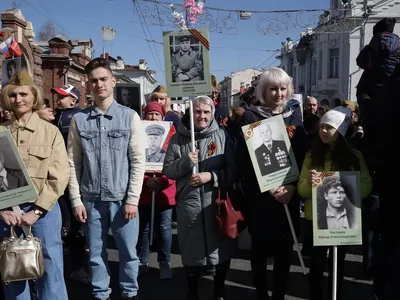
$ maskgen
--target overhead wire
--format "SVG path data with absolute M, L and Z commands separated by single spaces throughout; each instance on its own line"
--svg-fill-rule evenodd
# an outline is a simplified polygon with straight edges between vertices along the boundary
M 237 9 L 227 9 L 207 6 L 203 9 L 208 10 L 220 11 L 229 12 L 233 12 L 237 13 L 246 12 L 257 14 L 281 13 L 305 12 L 311 12 L 326 11 L 330 9 L 327 9 L 322 8 L 310 9 L 305 9 L 283 10 L 259 10 Z M 175 6 L 184 6 L 180 3 L 167 2 L 155 0 L 137 0 L 135 1 L 144 2 L 149 2 L 157 4 L 162 4 L 168 7 L 171 3 Z
M 136 4 L 136 7 L 141 14 L 142 20 L 139 15 L 139 18 L 143 32 L 145 36 L 146 40 L 148 40 L 147 34 L 144 26 L 143 23 L 146 25 L 147 30 L 149 31 L 150 39 L 153 39 L 151 35 L 150 31 L 145 20 L 145 17 L 141 8 L 140 5 L 137 4 L 135 0 L 132 0 L 133 9 Z M 148 41 L 147 43 L 148 45 L 153 58 L 158 66 L 162 71 L 165 77 L 165 73 L 164 71 L 158 54 L 157 49 L 155 49 L 156 55 L 154 55 L 154 53 L 150 43 Z M 143 22 L 142 21 L 143 18 Z M 157 59 L 156 57 L 157 55 Z

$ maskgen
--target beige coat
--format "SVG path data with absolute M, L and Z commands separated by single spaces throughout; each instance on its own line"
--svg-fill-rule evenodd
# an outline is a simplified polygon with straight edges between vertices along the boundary
M 57 127 L 39 118 L 38 114 L 34 113 L 24 126 L 20 126 L 14 116 L 10 121 L 0 124 L 0 130 L 10 130 L 22 159 L 26 167 L 39 196 L 35 203 L 38 206 L 48 211 L 51 209 L 58 199 L 63 193 L 68 183 L 70 170 L 67 155 L 63 138 Z

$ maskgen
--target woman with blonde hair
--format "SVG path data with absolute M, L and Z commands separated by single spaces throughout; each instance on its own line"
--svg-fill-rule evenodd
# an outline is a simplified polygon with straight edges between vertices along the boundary
M 156 102 L 160 103 L 164 107 L 165 113 L 164 121 L 172 121 L 175 128 L 177 131 L 178 127 L 180 118 L 179 118 L 178 114 L 173 111 L 171 107 L 172 105 L 171 100 L 172 99 L 168 98 L 167 91 L 165 87 L 161 85 L 158 85 L 154 90 L 151 95 L 150 98 L 150 102 Z
M 43 94 L 36 86 L 26 70 L 22 70 L 16 73 L 3 89 L 0 95 L 2 107 L 13 112 L 12 118 L 7 122 L 0 124 L 0 130 L 9 130 L 35 187 L 39 197 L 31 203 L 25 203 L 19 206 L 25 213 L 21 215 L 9 208 L 0 211 L 0 236 L 10 236 L 10 225 L 31 227 L 32 233 L 41 240 L 45 267 L 44 275 L 36 281 L 38 299 L 45 300 L 59 299 L 64 300 L 68 299 L 63 273 L 63 253 L 61 237 L 61 212 L 57 200 L 63 194 L 69 179 L 69 164 L 63 138 L 57 127 L 41 119 L 36 112 L 43 107 Z M 3 286 L 5 300 L 25 300 L 32 299 L 28 281 L 18 281 Z
M 239 162 L 247 206 L 247 217 L 249 232 L 252 237 L 251 256 L 251 264 L 254 283 L 257 293 L 257 299 L 262 300 L 269 299 L 266 282 L 267 274 L 266 268 L 267 264 L 267 257 L 274 256 L 273 287 L 273 300 L 283 300 L 286 292 L 286 284 L 288 279 L 291 262 L 293 241 L 288 221 L 283 204 L 287 204 L 294 224 L 298 225 L 300 217 L 299 212 L 299 198 L 296 191 L 297 182 L 291 182 L 266 192 L 261 193 L 255 173 L 241 128 L 242 126 L 280 115 L 283 119 L 289 132 L 291 144 L 298 166 L 301 166 L 307 147 L 306 137 L 302 122 L 302 116 L 300 106 L 288 106 L 286 102 L 293 97 L 293 89 L 292 80 L 284 70 L 275 67 L 264 70 L 260 77 L 256 92 L 257 101 L 262 105 L 258 106 L 251 104 L 241 117 L 239 129 L 238 152 Z M 272 154 L 264 157 L 275 158 Z

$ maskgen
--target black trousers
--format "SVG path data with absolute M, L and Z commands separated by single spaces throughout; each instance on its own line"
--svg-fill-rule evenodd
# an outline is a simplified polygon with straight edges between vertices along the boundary
M 286 292 L 287 281 L 289 276 L 293 247 L 293 240 L 290 235 L 286 235 L 274 240 L 262 240 L 252 239 L 251 260 L 251 265 L 254 285 L 257 292 L 257 300 L 264 300 L 269 299 L 267 285 L 267 258 L 271 256 L 274 258 L 273 279 L 273 293 L 272 300 L 284 300 L 284 296 Z
M 198 284 L 201 273 L 208 273 L 207 267 L 185 267 L 186 271 L 187 280 L 188 286 L 187 299 L 194 300 L 199 299 Z M 225 291 L 224 292 L 225 286 L 225 282 L 228 271 L 230 267 L 230 260 L 222 263 L 218 265 L 213 268 L 215 270 L 213 275 L 214 279 L 214 297 L 224 297 Z
M 72 211 L 71 203 L 69 197 L 68 189 L 63 193 L 65 194 L 58 199 L 60 205 L 62 216 L 63 226 L 65 229 L 67 234 L 64 238 L 65 243 L 66 247 L 70 250 L 71 254 L 72 266 L 72 270 L 74 271 L 84 267 L 87 260 L 85 252 L 85 238 L 83 234 L 82 228 L 82 224 L 77 221 L 74 217 Z
M 309 300 L 323 300 L 323 290 L 324 278 L 323 273 L 325 268 L 327 252 L 328 248 L 330 249 L 329 254 L 329 263 L 328 268 L 329 272 L 328 293 L 328 299 L 332 299 L 332 284 L 333 276 L 332 278 L 333 262 L 333 247 L 318 246 L 314 246 L 312 250 L 309 278 Z M 341 296 L 342 285 L 344 274 L 344 265 L 346 250 L 345 246 L 338 247 L 337 262 L 337 299 L 340 300 Z

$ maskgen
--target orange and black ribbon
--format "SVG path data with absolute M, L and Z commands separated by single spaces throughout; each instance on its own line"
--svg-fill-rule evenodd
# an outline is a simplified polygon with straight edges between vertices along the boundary
M 193 36 L 195 36 L 209 51 L 210 47 L 209 42 L 198 30 L 194 29 L 189 29 L 189 30 Z

